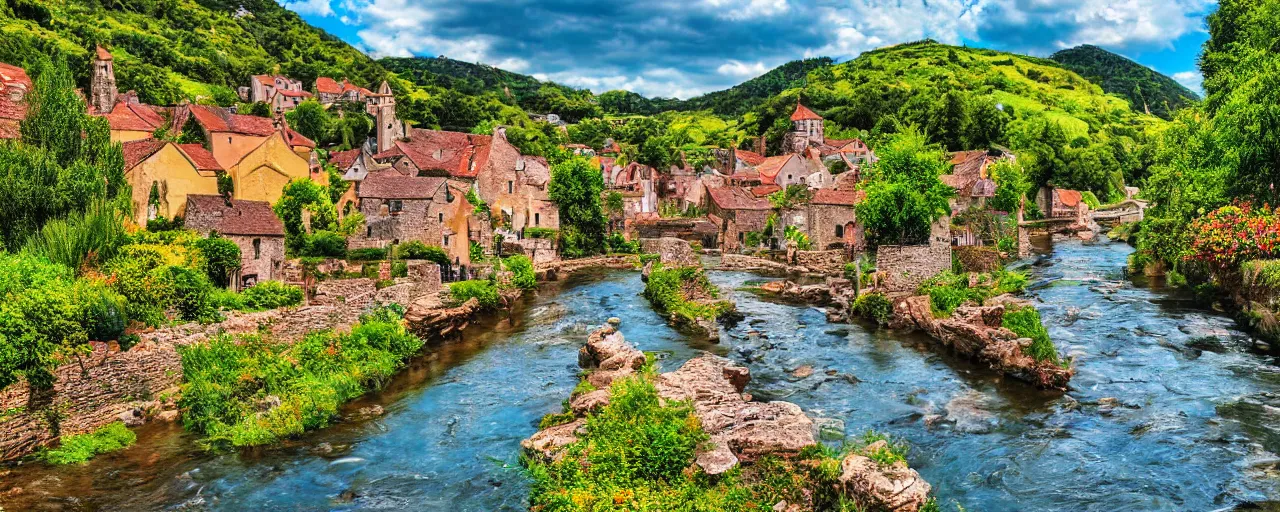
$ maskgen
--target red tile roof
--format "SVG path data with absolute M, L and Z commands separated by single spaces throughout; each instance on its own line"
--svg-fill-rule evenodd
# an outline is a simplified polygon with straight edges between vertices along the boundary
M 317 93 L 336 94 L 341 94 L 343 90 L 342 86 L 337 83 L 334 79 L 327 77 L 317 77 L 315 84 Z
M 130 170 L 157 152 L 169 142 L 160 140 L 147 138 L 143 139 L 125 142 L 122 145 L 125 166 L 125 170 Z
M 283 96 L 290 97 L 310 97 L 313 95 L 306 91 L 297 91 L 285 89 L 277 90 L 277 93 Z
M 104 114 L 94 112 L 90 105 L 90 114 L 105 117 L 108 121 L 112 130 L 137 131 L 150 132 L 168 124 L 165 118 L 154 107 L 138 103 L 132 103 L 122 99 L 117 101 L 110 113 Z
M 845 191 L 829 189 L 820 189 L 815 191 L 811 200 L 811 204 L 822 205 L 852 206 L 857 204 L 865 198 L 865 191 Z
M 100 46 L 96 46 L 96 55 L 98 60 L 113 60 L 112 56 L 107 50 Z
M 284 128 L 283 134 L 288 145 L 292 147 L 300 146 L 314 149 L 317 146 L 315 142 L 290 128 Z
M 492 137 L 487 135 L 479 135 L 455 132 L 413 129 L 408 140 L 396 141 L 395 146 L 420 170 L 435 170 L 448 172 L 451 176 L 465 178 L 474 178 L 488 160 L 492 143 Z
M 762 182 L 767 183 L 774 183 L 781 169 L 793 158 L 798 155 L 789 154 L 787 155 L 781 155 L 767 158 L 755 168 L 760 175 Z
M 760 165 L 767 158 L 759 154 L 751 151 L 738 149 L 740 150 L 736 150 L 736 156 L 744 162 L 754 167 Z
M 258 136 L 269 136 L 276 131 L 273 121 L 270 119 L 256 116 L 233 114 L 222 108 L 202 105 L 193 105 L 190 110 L 197 120 L 207 131 L 215 133 L 226 133 L 226 132 Z
M 775 184 L 764 184 L 751 188 L 751 192 L 758 197 L 764 197 L 775 192 L 782 190 L 782 188 Z
M 435 196 L 439 189 L 446 184 L 447 179 L 442 177 L 427 177 L 405 176 L 393 171 L 370 172 L 361 184 L 358 196 L 362 198 L 389 199 L 429 199 Z
M 177 147 L 181 151 L 188 157 L 198 170 L 211 171 L 220 171 L 224 169 L 217 161 L 209 150 L 205 149 L 202 144 L 178 144 Z
M 823 118 L 801 104 L 797 103 L 797 106 L 794 112 L 791 116 L 791 121 L 810 120 L 822 120 Z
M 274 78 L 270 75 L 255 75 L 252 77 L 262 84 L 275 87 Z
M 360 148 L 350 150 L 330 153 L 328 161 L 340 170 L 346 170 L 352 165 L 360 154 Z
M 274 212 L 270 203 L 263 201 L 235 200 L 228 201 L 219 195 L 188 195 L 185 227 L 198 231 L 216 231 L 221 234 L 252 236 L 284 236 L 283 224 Z
M 773 207 L 768 200 L 756 196 L 746 189 L 739 187 L 720 187 L 707 190 L 712 201 L 722 209 L 729 210 L 768 210 Z

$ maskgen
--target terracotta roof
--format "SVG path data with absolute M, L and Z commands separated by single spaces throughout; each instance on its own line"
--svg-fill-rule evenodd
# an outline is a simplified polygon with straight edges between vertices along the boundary
M 797 106 L 794 112 L 790 117 L 791 121 L 810 120 L 822 120 L 823 118 L 815 113 L 813 111 L 801 104 L 797 103 Z
M 748 190 L 740 187 L 722 187 L 718 188 L 713 188 L 708 190 L 711 200 L 722 209 L 729 210 L 770 210 L 772 207 L 768 200 L 757 197 Z
M 730 180 L 741 182 L 757 181 L 761 181 L 761 176 L 758 172 L 750 171 L 744 171 L 740 172 L 736 172 L 729 176 Z
M 766 157 L 754 152 L 746 150 L 740 150 L 736 150 L 736 156 L 748 165 L 757 166 L 765 161 Z
M 330 163 L 340 170 L 346 170 L 353 164 L 359 155 L 361 150 L 358 148 L 350 150 L 330 153 L 329 158 L 329 163 Z
M 335 94 L 339 94 L 343 92 L 343 88 L 334 79 L 327 77 L 316 77 L 315 86 L 317 93 Z
M 224 169 L 217 161 L 209 150 L 205 149 L 201 144 L 194 143 L 190 144 L 178 144 L 177 147 L 181 151 L 188 157 L 195 166 L 197 170 L 212 171 L 220 171 Z
M 772 183 L 776 181 L 776 177 L 782 168 L 793 158 L 798 155 L 789 154 L 787 155 L 781 155 L 767 158 L 760 164 L 756 168 L 760 175 L 761 179 L 764 183 Z
M 122 145 L 124 160 L 124 169 L 128 170 L 133 168 L 157 152 L 168 143 L 164 141 L 150 138 L 124 142 Z
M 1056 189 L 1057 195 L 1059 202 L 1068 207 L 1075 207 L 1082 201 L 1082 193 L 1078 191 L 1065 189 Z
M 987 152 L 980 150 L 975 151 L 965 151 L 952 153 L 949 162 L 954 166 L 951 174 L 969 177 L 980 178 L 982 167 L 986 160 Z
M 113 60 L 112 56 L 107 50 L 100 46 L 96 46 L 96 55 L 98 60 Z
M 275 84 L 274 79 L 271 75 L 255 75 L 252 77 L 261 83 L 261 84 L 275 87 L 274 86 Z
M 448 172 L 451 176 L 465 178 L 474 178 L 488 160 L 492 143 L 492 136 L 421 129 L 412 129 L 409 139 L 396 141 L 395 146 L 420 170 L 436 170 Z
M 763 197 L 775 192 L 782 190 L 782 187 L 775 184 L 764 184 L 751 188 L 751 192 L 758 197 Z
M 723 226 L 724 222 L 722 218 L 713 214 L 706 214 L 707 221 L 713 224 L 718 227 Z
M 274 212 L 270 203 L 263 201 L 231 200 L 230 204 L 220 195 L 193 195 L 187 195 L 187 213 L 185 227 L 198 231 L 216 231 L 221 234 L 232 235 L 284 236 L 283 224 Z
M 310 97 L 313 95 L 306 91 L 298 91 L 285 89 L 281 89 L 276 92 L 282 96 L 291 97 Z
M 440 177 L 427 177 L 405 176 L 393 171 L 370 172 L 361 184 L 358 196 L 362 198 L 391 199 L 429 199 L 435 196 L 436 192 L 447 182 L 446 178 Z
M 283 134 L 286 141 L 291 147 L 298 146 L 308 147 L 313 149 L 316 148 L 316 143 L 310 139 L 297 132 L 290 128 L 284 128 Z
M 858 188 L 859 178 L 859 173 L 851 170 L 839 174 L 834 177 L 834 184 L 833 188 L 836 190 L 855 190 Z
M 217 133 L 226 132 L 258 136 L 269 136 L 276 131 L 274 123 L 271 119 L 256 116 L 233 114 L 222 108 L 202 105 L 192 105 L 190 110 L 197 120 L 207 131 Z
M 857 204 L 865 198 L 865 191 L 845 191 L 829 189 L 820 189 L 815 191 L 810 202 L 811 204 L 820 205 L 852 206 Z
M 110 113 L 104 114 L 93 112 L 90 106 L 90 114 L 105 117 L 108 121 L 112 130 L 137 131 L 143 131 L 150 132 L 168 124 L 165 118 L 151 106 L 138 103 L 133 103 L 122 99 L 117 101 Z

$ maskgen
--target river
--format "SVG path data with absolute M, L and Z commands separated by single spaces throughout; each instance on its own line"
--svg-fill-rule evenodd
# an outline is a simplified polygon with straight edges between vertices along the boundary
M 932 485 L 944 504 L 957 503 L 971 511 L 1126 510 L 1216 510 L 1280 497 L 1276 454 L 1280 449 L 1280 368 L 1273 356 L 1256 350 L 1230 319 L 1198 307 L 1191 298 L 1126 278 L 1122 270 L 1130 249 L 1124 244 L 1067 242 L 1030 262 L 1031 291 L 1055 342 L 1074 359 L 1078 371 L 1069 394 L 1041 392 L 959 358 L 935 352 L 928 339 L 861 325 L 828 324 L 821 309 L 762 300 L 745 291 L 732 294 L 747 319 L 727 331 L 719 346 L 696 342 L 668 327 L 639 295 L 643 287 L 637 272 L 591 271 L 545 286 L 506 317 L 474 324 L 459 339 L 431 346 L 383 390 L 349 405 L 348 411 L 377 404 L 387 411 L 376 419 L 342 422 L 283 446 L 225 454 L 205 453 L 177 425 L 153 424 L 141 428 L 137 445 L 78 466 L 53 468 L 36 462 L 4 469 L 0 489 L 23 488 L 0 498 L 4 510 L 524 510 L 528 484 L 519 465 L 519 441 L 534 432 L 540 416 L 558 410 L 576 382 L 576 353 L 588 329 L 616 315 L 627 338 L 659 356 L 666 371 L 706 349 L 748 365 L 755 376 L 747 391 L 761 399 L 792 400 L 821 422 L 828 442 L 876 428 L 912 443 L 909 461 Z M 746 273 L 712 272 L 713 282 L 735 290 L 759 278 Z

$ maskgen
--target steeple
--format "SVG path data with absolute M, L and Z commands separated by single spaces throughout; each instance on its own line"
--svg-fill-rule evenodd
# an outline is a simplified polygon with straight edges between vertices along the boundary
M 96 46 L 91 81 L 91 93 L 90 102 L 98 113 L 110 113 L 114 107 L 118 94 L 113 65 L 113 57 L 107 50 L 100 46 Z

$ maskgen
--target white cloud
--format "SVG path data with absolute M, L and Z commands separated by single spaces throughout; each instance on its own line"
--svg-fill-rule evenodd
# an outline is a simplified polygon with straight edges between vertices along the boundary
M 1212 0 L 982 0 L 982 10 L 990 15 L 982 24 L 986 35 L 998 41 L 1005 41 L 1001 32 L 1014 32 L 1012 42 L 1019 50 L 1039 53 L 1086 44 L 1092 44 L 1120 49 L 1135 48 L 1169 48 L 1174 40 L 1188 33 L 1202 30 L 1203 16 L 1216 2 Z
M 714 12 L 716 16 L 724 19 L 738 21 L 782 15 L 790 10 L 790 6 L 786 0 L 702 0 L 702 6 Z
M 763 62 L 759 61 L 752 64 L 745 63 L 737 60 L 730 60 L 716 68 L 719 74 L 736 78 L 752 78 L 763 74 L 768 71 Z
M 1203 82 L 1204 78 L 1201 72 L 1193 70 L 1175 73 L 1171 77 L 1176 81 L 1199 95 L 1203 96 Z
M 978 0 L 905 0 L 895 1 L 873 0 L 853 0 L 849 6 L 838 8 L 820 8 L 818 18 L 826 20 L 834 37 L 824 47 L 807 49 L 805 57 L 823 56 L 850 57 L 889 44 L 932 38 L 946 43 L 957 44 L 976 30 L 976 19 L 983 9 Z
M 308 14 L 326 17 L 335 15 L 329 0 L 297 0 L 295 1 L 286 1 L 282 3 L 283 7 L 297 12 L 301 14 Z

